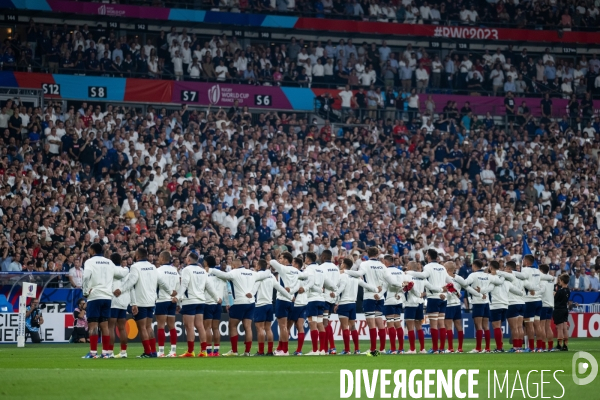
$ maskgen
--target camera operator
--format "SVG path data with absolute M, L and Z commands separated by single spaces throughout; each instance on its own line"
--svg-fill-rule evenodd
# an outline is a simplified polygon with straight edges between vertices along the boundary
M 27 308 L 26 313 L 26 331 L 30 336 L 33 343 L 40 343 L 42 340 L 39 332 L 41 326 L 44 322 L 38 299 L 33 299 L 30 304 Z
M 74 316 L 75 320 L 74 329 L 72 336 L 73 342 L 78 343 L 84 343 L 89 342 L 88 324 L 87 319 L 86 313 L 87 303 L 85 299 L 81 298 L 78 302 L 78 307 L 74 311 Z

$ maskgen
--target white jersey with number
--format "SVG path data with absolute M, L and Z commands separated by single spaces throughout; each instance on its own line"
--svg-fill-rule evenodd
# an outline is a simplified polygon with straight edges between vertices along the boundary
M 113 278 L 120 279 L 127 275 L 127 271 L 119 267 L 115 266 L 111 260 L 102 256 L 94 256 L 85 261 L 84 265 L 83 282 L 82 287 L 84 295 L 86 295 L 88 301 L 99 300 L 111 300 L 113 296 Z
M 135 299 L 132 299 L 132 305 L 140 307 L 154 307 L 156 302 L 157 297 L 158 279 L 156 267 L 151 263 L 147 261 L 140 261 L 133 264 L 130 269 L 130 273 L 124 283 L 122 288 L 120 288 L 121 292 L 125 292 L 133 288 L 135 295 Z
M 156 302 L 164 302 L 171 301 L 171 294 L 175 291 L 179 292 L 180 276 L 177 268 L 171 265 L 161 265 L 157 270 L 157 282 L 159 286 L 159 290 L 157 300 Z

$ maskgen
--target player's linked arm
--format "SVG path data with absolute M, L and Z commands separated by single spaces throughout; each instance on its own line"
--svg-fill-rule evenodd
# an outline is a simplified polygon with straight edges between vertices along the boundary
M 524 294 L 524 292 L 519 288 L 512 284 L 510 284 L 509 287 L 509 292 L 510 292 L 518 296 L 523 296 Z
M 513 282 L 516 277 L 515 275 L 502 271 L 498 271 L 496 272 L 498 276 L 504 277 L 505 280 L 509 282 Z
M 362 287 L 369 292 L 379 293 L 378 292 L 378 288 L 373 285 L 369 284 L 365 282 L 362 279 L 358 279 L 358 285 Z M 343 290 L 343 288 L 340 288 L 340 294 Z
M 220 303 L 222 300 L 218 295 L 211 281 L 212 280 L 207 279 L 205 285 L 205 289 L 211 296 L 214 300 L 215 302 Z
M 125 281 L 123 284 L 122 288 L 118 289 L 121 293 L 123 292 L 128 291 L 134 287 L 137 283 L 139 279 L 139 271 L 137 266 L 132 266 L 130 272 Z
M 231 276 L 229 272 L 226 272 L 216 269 L 217 268 L 213 269 L 212 273 L 217 277 L 224 280 L 232 280 L 232 274 Z
M 275 290 L 291 301 L 293 300 L 293 295 L 287 292 L 284 287 L 279 284 L 278 282 L 274 282 L 273 287 Z
M 540 276 L 540 280 L 550 282 L 554 282 L 554 278 L 551 275 L 547 274 L 541 274 Z
M 187 269 L 183 269 L 181 276 L 181 282 L 180 287 L 181 291 L 178 295 L 178 301 L 181 302 L 185 293 L 187 290 L 191 279 L 189 270 L 186 268 Z

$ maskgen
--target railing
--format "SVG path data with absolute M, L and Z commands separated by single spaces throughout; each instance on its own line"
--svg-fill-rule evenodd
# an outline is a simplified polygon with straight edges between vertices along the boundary
M 577 305 L 571 310 L 572 312 L 581 313 L 600 313 L 600 303 L 596 303 L 592 304 L 581 304 Z

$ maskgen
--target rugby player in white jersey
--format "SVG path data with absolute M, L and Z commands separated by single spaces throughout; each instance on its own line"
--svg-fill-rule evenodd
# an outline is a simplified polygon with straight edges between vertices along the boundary
M 223 302 L 228 298 L 227 291 L 227 281 L 220 279 L 213 274 L 213 269 L 218 269 L 225 272 L 226 266 L 224 263 L 221 265 L 217 265 L 216 260 L 214 256 L 209 255 L 203 258 L 203 265 L 209 273 L 209 279 L 218 297 L 222 299 L 221 303 L 214 301 L 216 300 L 209 296 L 206 299 L 206 305 L 203 318 L 207 341 L 207 355 L 210 357 L 218 357 L 220 349 L 220 336 L 219 325 L 221 321 L 221 317 Z
M 383 320 L 383 308 L 384 304 L 383 295 L 372 292 L 365 292 L 363 295 L 363 307 L 367 324 L 369 328 L 370 346 L 370 350 L 364 353 L 369 356 L 378 356 L 380 353 L 377 349 L 377 344 L 378 328 L 383 334 L 383 338 L 385 341 L 385 324 Z M 384 282 L 384 273 L 386 269 L 385 265 L 378 260 L 379 253 L 379 249 L 375 247 L 371 247 L 367 250 L 368 260 L 361 262 L 356 271 L 352 270 L 346 271 L 349 276 L 356 277 L 364 277 L 365 282 L 378 287 L 383 286 Z
M 323 293 L 324 304 L 323 317 L 323 324 L 326 335 L 326 339 L 325 343 L 330 345 L 328 349 L 324 349 L 330 354 L 336 354 L 333 328 L 329 322 L 329 316 L 335 314 L 334 310 L 337 298 L 331 295 L 332 291 L 325 289 Z M 324 271 L 325 277 L 330 283 L 333 286 L 337 288 L 340 276 L 339 270 L 338 266 L 331 262 L 333 256 L 330 250 L 324 250 L 321 255 L 321 267 Z
M 340 277 L 337 290 L 338 298 L 336 308 L 340 323 L 344 345 L 344 349 L 339 355 L 347 355 L 352 354 L 350 351 L 350 336 L 352 336 L 354 347 L 354 354 L 360 354 L 359 343 L 359 334 L 356 328 L 356 304 L 359 285 L 366 291 L 370 291 L 377 294 L 382 289 L 366 283 L 363 279 L 352 277 L 345 273 L 351 269 L 353 265 L 353 260 L 345 257 L 340 265 Z
M 523 315 L 525 302 L 522 295 L 518 296 L 509 292 L 508 298 L 509 300 L 508 305 L 507 318 L 512 338 L 512 343 L 513 347 L 508 351 L 512 353 L 517 352 L 521 352 L 524 338 L 523 323 Z M 517 271 L 517 264 L 513 261 L 508 261 L 505 266 L 504 270 L 497 273 L 501 276 L 504 276 L 506 280 L 510 282 L 515 287 L 519 289 L 524 293 L 523 282 L 512 275 L 513 271 Z
M 245 350 L 242 356 L 253 356 L 250 352 L 252 344 L 252 324 L 254 316 L 255 304 L 255 299 L 253 292 L 255 283 L 267 279 L 272 279 L 273 276 L 270 270 L 257 272 L 251 269 L 247 269 L 235 263 L 232 271 L 228 272 L 221 271 L 215 268 L 212 272 L 217 278 L 231 281 L 231 287 L 234 303 L 229 310 L 229 330 L 232 349 L 222 356 L 238 356 L 238 333 L 237 328 L 239 323 L 242 322 L 245 333 Z
M 170 251 L 162 251 L 158 257 L 157 280 L 159 287 L 158 297 L 157 297 L 155 314 L 157 325 L 157 339 L 159 348 L 157 355 L 159 358 L 166 357 L 172 358 L 177 356 L 176 350 L 177 340 L 177 331 L 175 328 L 175 317 L 177 305 L 177 298 L 175 297 L 179 289 L 180 277 L 177 268 L 171 265 L 172 259 Z M 166 338 L 165 324 L 167 326 L 170 336 L 170 342 L 171 348 L 169 353 L 165 354 L 164 350 Z
M 509 292 L 517 296 L 521 296 L 524 294 L 521 289 L 513 285 L 506 279 L 502 284 L 496 285 L 490 294 L 490 308 L 492 327 L 494 330 L 494 337 L 496 345 L 495 353 L 503 353 L 503 336 L 501 327 L 503 322 L 507 319 L 509 303 Z M 490 275 L 497 275 L 500 270 L 500 264 L 496 261 L 490 261 Z
M 256 294 L 256 304 L 254 312 L 254 322 L 257 332 L 258 351 L 254 356 L 273 356 L 273 333 L 271 328 L 271 324 L 273 320 L 273 288 L 279 292 L 286 298 L 292 299 L 292 295 L 290 294 L 279 284 L 274 276 L 270 278 L 255 282 L 252 292 Z M 268 265 L 266 261 L 262 259 L 257 261 L 256 272 L 260 272 L 267 271 Z M 266 355 L 264 351 L 265 339 L 268 345 Z
M 110 343 L 109 358 L 127 358 L 127 349 L 128 339 L 126 329 L 126 318 L 127 308 L 131 302 L 131 296 L 135 294 L 131 291 L 122 294 L 118 298 L 113 295 L 111 303 L 111 315 L 108 324 L 108 328 L 111 339 Z M 113 253 L 110 257 L 111 260 L 116 266 L 125 269 L 124 273 L 128 274 L 129 270 L 127 267 L 121 266 L 122 260 L 121 254 Z M 116 327 L 119 331 L 120 346 L 121 350 L 119 354 L 114 355 L 115 331 Z M 113 291 L 123 284 L 123 278 L 115 278 L 113 280 Z
M 387 326 L 387 330 L 390 340 L 391 349 L 386 352 L 395 356 L 395 354 L 404 353 L 404 334 L 401 317 L 403 313 L 402 299 L 404 298 L 402 287 L 402 282 L 408 281 L 401 269 L 394 266 L 393 257 L 390 255 L 385 255 L 382 262 L 386 266 L 384 288 L 385 295 L 384 308 L 384 315 L 386 319 Z M 381 352 L 385 349 L 385 342 L 383 342 L 383 347 L 379 347 Z M 396 336 L 399 342 L 398 351 L 396 348 Z M 389 283 L 394 281 L 396 285 Z
M 190 252 L 186 258 L 186 266 L 181 271 L 180 293 L 178 293 L 178 300 L 181 305 L 180 313 L 183 315 L 183 321 L 186 332 L 187 340 L 187 351 L 178 357 L 190 358 L 195 356 L 194 351 L 195 338 L 196 334 L 194 328 L 198 331 L 201 349 L 197 357 L 207 357 L 206 346 L 207 348 L 203 319 L 207 296 L 211 296 L 218 304 L 221 300 L 213 287 L 210 281 L 208 272 L 205 267 L 198 264 L 199 258 L 198 254 L 194 252 Z
M 276 300 L 275 313 L 278 322 L 279 332 L 279 340 L 277 352 L 288 353 L 289 332 L 287 327 L 288 325 L 288 318 L 294 306 L 293 302 L 278 292 Z M 287 252 L 283 252 L 277 259 L 277 265 L 270 264 L 278 275 L 280 285 L 285 288 L 288 293 L 295 293 L 298 289 L 298 279 L 299 271 L 292 266 L 293 257 L 291 253 Z
M 291 328 L 295 326 L 298 333 L 297 344 L 297 348 L 293 355 L 298 356 L 303 354 L 302 351 L 305 338 L 304 326 L 304 322 L 306 318 L 306 309 L 308 302 L 308 292 L 303 287 L 310 288 L 313 284 L 313 276 L 302 272 L 299 275 L 299 284 L 301 285 L 298 290 L 294 295 L 294 306 L 288 318 L 288 331 L 291 332 Z M 303 269 L 304 261 L 298 257 L 293 260 L 292 265 L 300 271 Z
M 542 304 L 542 311 L 540 319 L 542 325 L 541 329 L 545 331 L 545 339 L 547 342 L 547 348 L 545 342 L 542 343 L 542 351 L 554 351 L 553 343 L 554 334 L 551 328 L 551 322 L 554 309 L 554 281 L 541 280 L 542 292 L 541 290 Z M 541 264 L 539 267 L 540 272 L 545 276 L 552 277 L 549 274 L 549 266 L 546 264 Z
M 88 250 L 90 257 L 84 264 L 83 285 L 82 283 L 83 294 L 87 299 L 87 317 L 90 342 L 90 352 L 82 358 L 90 358 L 92 359 L 108 357 L 108 351 L 110 348 L 110 337 L 108 327 L 108 321 L 110 317 L 111 303 L 113 292 L 113 278 L 121 279 L 126 275 L 126 270 L 116 266 L 110 259 L 104 257 L 102 253 L 102 246 L 98 243 L 93 243 Z M 98 357 L 97 350 L 99 327 L 102 331 L 102 354 Z

